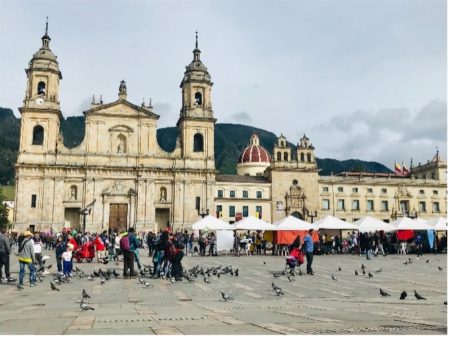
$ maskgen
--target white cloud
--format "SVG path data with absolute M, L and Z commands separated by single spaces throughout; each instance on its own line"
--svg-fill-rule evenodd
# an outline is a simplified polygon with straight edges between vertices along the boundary
M 393 161 L 403 161 L 409 164 L 411 156 L 416 164 L 419 160 L 423 162 L 433 157 L 437 145 L 446 154 L 447 142 L 447 121 L 446 117 L 447 103 L 439 100 L 432 100 L 416 113 L 404 108 L 384 108 L 375 112 L 365 111 L 356 111 L 350 114 L 334 117 L 329 122 L 323 123 L 313 128 L 316 146 L 320 152 L 318 156 L 345 159 L 355 158 L 380 161 L 391 168 Z M 326 141 L 322 135 L 327 134 Z

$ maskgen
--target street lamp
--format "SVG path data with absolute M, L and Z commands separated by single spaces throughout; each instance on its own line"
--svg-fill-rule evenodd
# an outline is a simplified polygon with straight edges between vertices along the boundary
M 80 213 L 83 217 L 83 235 L 86 231 L 86 216 L 91 213 L 91 212 L 96 201 L 96 199 L 94 199 L 91 203 L 87 205 L 84 209 L 80 211 Z
M 310 222 L 313 223 L 313 219 L 316 218 L 317 218 L 317 210 L 313 211 L 315 212 L 311 212 L 307 209 L 304 209 L 306 210 L 306 216 L 310 218 Z
M 197 209 L 198 213 L 199 216 L 203 216 L 201 217 L 203 218 L 208 215 L 209 215 L 209 209 L 206 209 L 206 211 L 203 209 L 199 210 L 201 209 Z

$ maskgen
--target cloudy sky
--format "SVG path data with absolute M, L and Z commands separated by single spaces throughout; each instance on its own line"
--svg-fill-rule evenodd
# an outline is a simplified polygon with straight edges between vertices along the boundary
M 433 158 L 437 145 L 442 153 L 447 153 L 447 108 L 446 1 L 413 1 L 401 0 L 369 1 L 312 0 L 306 1 L 108 1 L 48 2 L 0 1 L 0 32 L 2 48 L 0 55 L 0 106 L 13 108 L 16 114 L 24 96 L 26 80 L 24 69 L 33 54 L 40 46 L 45 24 L 45 16 L 49 17 L 51 48 L 58 57 L 63 75 L 60 96 L 64 116 L 80 115 L 88 106 L 93 94 L 102 94 L 105 102 L 116 100 L 120 79 L 127 80 L 129 100 L 137 104 L 150 97 L 160 117 L 159 126 L 175 126 L 182 100 L 179 86 L 186 65 L 192 60 L 195 30 L 199 30 L 199 46 L 214 82 L 213 93 L 213 109 L 218 122 L 231 122 L 251 125 L 286 135 L 293 144 L 306 132 L 316 147 L 317 156 L 323 158 L 376 160 L 392 168 L 395 160 L 409 163 L 412 156 L 415 163 Z

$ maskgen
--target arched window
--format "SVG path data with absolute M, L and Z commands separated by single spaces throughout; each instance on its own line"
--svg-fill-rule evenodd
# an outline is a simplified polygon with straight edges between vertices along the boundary
M 307 161 L 310 162 L 311 162 L 311 153 L 308 153 L 307 156 Z
M 193 151 L 196 152 L 203 152 L 204 148 L 203 139 L 203 135 L 199 133 L 197 133 L 194 135 L 193 142 Z
M 284 161 L 288 161 L 288 152 L 284 152 Z
M 126 137 L 124 135 L 120 134 L 117 138 L 117 153 L 125 153 L 127 152 L 126 143 Z
M 70 188 L 70 200 L 77 200 L 77 186 L 73 185 Z
M 281 146 L 282 147 L 286 146 L 285 145 L 284 141 L 282 141 L 280 142 Z
M 44 128 L 40 125 L 36 125 L 33 129 L 33 134 L 32 145 L 43 145 L 44 139 Z
M 281 161 L 281 152 L 277 152 L 277 161 Z
M 41 94 L 44 95 L 45 95 L 46 91 L 46 86 L 45 82 L 41 81 L 38 83 L 37 92 L 40 96 Z
M 305 161 L 305 157 L 303 151 L 300 155 L 300 161 L 303 162 Z
M 195 100 L 196 104 L 201 105 L 202 103 L 202 94 L 200 92 L 196 92 L 195 95 Z

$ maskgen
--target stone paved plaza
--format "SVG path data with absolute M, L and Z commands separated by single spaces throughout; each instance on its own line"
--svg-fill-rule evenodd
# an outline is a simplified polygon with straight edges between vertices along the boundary
M 296 276 L 292 283 L 284 276 L 275 279 L 271 272 L 283 270 L 285 263 L 284 257 L 258 256 L 184 257 L 183 264 L 187 269 L 197 264 L 205 266 L 231 265 L 239 270 L 239 276 L 211 276 L 211 284 L 206 284 L 201 276 L 191 283 L 185 280 L 172 285 L 170 281 L 161 279 L 148 279 L 151 286 L 145 289 L 136 279 L 112 279 L 101 285 L 98 278 L 94 280 L 74 278 L 72 283 L 60 285 L 61 292 L 51 291 L 49 283 L 53 275 L 47 275 L 43 282 L 34 288 L 30 288 L 26 280 L 24 291 L 18 291 L 13 284 L 0 284 L 0 334 L 7 334 L 359 334 L 447 334 L 447 306 L 443 304 L 447 296 L 447 255 L 427 255 L 419 259 L 411 254 L 412 264 L 403 265 L 408 258 L 404 256 L 377 257 L 370 261 L 358 256 L 336 256 L 315 256 L 314 265 L 315 275 Z M 82 312 L 79 305 L 83 287 L 93 297 L 89 302 L 96 310 Z M 119 267 L 112 263 L 106 265 L 86 263 L 74 264 L 89 274 L 93 269 Z M 271 287 L 272 280 L 285 291 L 285 296 L 276 296 Z M 223 302 L 220 290 L 232 291 L 234 301 Z M 12 256 L 12 276 L 17 277 L 18 265 L 16 256 Z M 369 278 L 360 272 L 362 262 L 375 277 Z M 415 300 L 413 289 L 428 299 L 424 301 Z M 399 293 L 405 289 L 409 296 L 403 301 L 399 300 Z M 53 257 L 47 264 L 54 263 L 51 271 L 55 270 L 54 252 L 43 252 Z M 392 297 L 381 297 L 379 292 L 381 286 Z M 143 257 L 144 264 L 150 264 L 150 258 Z M 331 279 L 332 272 L 338 281 Z M 355 276 L 355 268 L 361 273 Z M 374 272 L 381 267 L 383 272 Z

